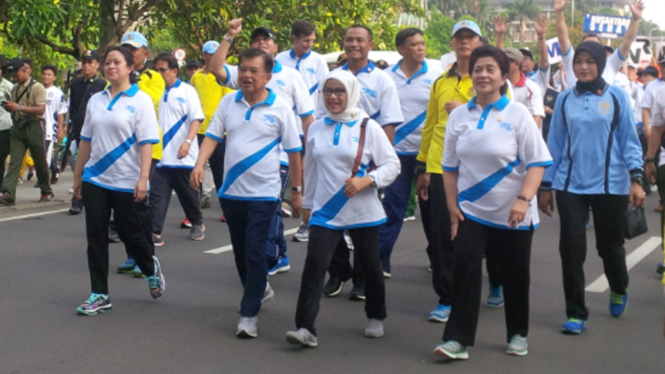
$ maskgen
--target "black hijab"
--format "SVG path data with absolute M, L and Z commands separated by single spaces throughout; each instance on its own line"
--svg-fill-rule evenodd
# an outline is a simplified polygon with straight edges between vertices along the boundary
M 607 60 L 605 47 L 601 44 L 594 42 L 584 42 L 578 46 L 575 52 L 574 58 L 576 58 L 580 52 L 585 51 L 592 55 L 598 67 L 598 74 L 594 81 L 588 82 L 583 82 L 578 79 L 576 87 L 578 93 L 592 92 L 593 93 L 598 94 L 604 90 L 607 84 L 602 77 L 606 64 L 606 60 Z

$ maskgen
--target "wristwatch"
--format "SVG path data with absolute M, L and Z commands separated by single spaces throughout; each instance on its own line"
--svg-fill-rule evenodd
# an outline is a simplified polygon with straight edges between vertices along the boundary
M 370 175 L 368 176 L 370 177 L 372 182 L 371 183 L 371 187 L 376 188 L 377 186 L 376 180 L 375 180 L 374 176 Z
M 228 35 L 224 35 L 223 40 L 225 40 L 231 44 L 235 43 L 234 42 L 234 38 L 229 37 Z
M 302 192 L 302 186 L 295 186 L 291 188 L 292 192 Z
M 189 139 L 186 139 L 185 142 L 186 142 L 191 145 L 192 145 L 192 143 L 193 141 Z
M 20 105 L 18 107 L 18 112 L 22 112 L 23 111 L 23 107 L 24 106 Z
M 643 185 L 643 178 L 641 177 L 633 177 L 635 178 L 631 178 L 631 182 L 634 183 L 641 185 Z

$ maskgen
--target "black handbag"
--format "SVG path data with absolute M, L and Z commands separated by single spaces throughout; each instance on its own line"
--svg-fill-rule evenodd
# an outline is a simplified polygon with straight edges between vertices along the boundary
M 647 232 L 648 230 L 645 213 L 644 207 L 634 207 L 630 206 L 626 212 L 626 217 L 624 229 L 624 237 L 629 240 L 634 238 Z

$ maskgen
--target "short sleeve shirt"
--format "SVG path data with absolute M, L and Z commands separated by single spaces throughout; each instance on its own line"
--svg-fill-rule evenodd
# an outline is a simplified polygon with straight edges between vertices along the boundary
M 45 140 L 52 141 L 56 141 L 56 136 L 58 129 L 57 116 L 66 114 L 68 110 L 66 99 L 62 91 L 57 86 L 52 86 L 46 89 L 46 108 L 44 113 L 45 125 Z
M 280 154 L 279 145 L 288 153 L 300 152 L 302 148 L 295 121 L 295 116 L 291 106 L 270 89 L 267 99 L 252 106 L 246 100 L 241 90 L 234 95 L 228 95 L 223 98 L 208 128 L 206 136 L 220 142 L 227 134 L 224 164 L 224 182 L 219 191 L 218 197 L 234 200 L 263 201 L 277 201 L 281 192 L 280 164 L 279 159 Z
M 434 82 L 443 73 L 437 66 L 429 66 L 425 60 L 421 69 L 409 78 L 407 79 L 400 67 L 401 61 L 389 69 L 385 70 L 395 83 L 398 94 L 404 121 L 395 128 L 395 134 L 394 145 L 396 153 L 400 155 L 417 155 L 420 149 L 422 132 L 427 113 L 427 108 L 430 97 L 431 87 Z
M 205 117 L 199 128 L 198 134 L 205 134 L 208 126 L 221 100 L 225 95 L 233 92 L 233 90 L 218 83 L 215 77 L 212 73 L 207 73 L 203 70 L 199 70 L 191 77 L 191 84 L 196 90 L 199 96 Z
M 320 54 L 311 50 L 300 58 L 297 57 L 293 49 L 279 53 L 274 59 L 284 66 L 292 68 L 300 73 L 305 83 L 313 103 L 317 103 L 321 87 L 324 82 L 325 78 L 329 71 L 328 65 Z
M 197 120 L 201 121 L 205 118 L 198 94 L 194 88 L 178 79 L 174 85 L 166 88 L 163 99 L 159 107 L 159 122 L 163 135 L 163 156 L 156 167 L 160 168 L 164 167 L 193 169 L 199 152 L 198 141 L 194 140 L 190 146 L 188 155 L 182 159 L 178 159 L 177 155 L 180 148 L 187 139 L 189 132 L 191 123 Z
M 526 76 L 522 74 L 520 81 L 515 84 L 513 88 L 514 100 L 526 106 L 532 116 L 539 116 L 543 118 L 545 117 L 543 94 L 536 82 L 526 78 Z
M 3 78 L 0 78 L 0 100 L 6 101 L 11 99 L 11 94 L 13 86 L 11 82 Z M 10 129 L 12 125 L 12 121 L 11 114 L 4 109 L 4 107 L 0 106 L 0 131 Z
M 521 189 L 528 169 L 535 166 L 546 167 L 553 164 L 551 156 L 537 126 L 527 108 L 520 103 L 509 100 L 504 96 L 498 101 L 481 109 L 475 102 L 475 98 L 468 103 L 457 108 L 451 113 L 447 123 L 442 167 L 444 171 L 455 171 L 459 173 L 457 185 L 458 189 L 458 204 L 466 218 L 488 226 L 504 229 L 515 229 L 508 224 L 510 211 Z M 517 225 L 517 229 L 526 230 L 539 225 L 536 196 L 534 197 L 524 220 Z
M 46 91 L 43 85 L 37 82 L 31 78 L 23 84 L 14 84 L 12 91 L 12 100 L 15 101 L 18 97 L 22 95 L 21 99 L 17 102 L 20 106 L 33 107 L 42 104 L 46 104 Z M 21 114 L 27 116 L 33 119 L 41 119 L 42 115 L 30 114 Z M 29 86 L 32 81 L 35 82 L 27 93 L 23 95 L 22 94 Z
M 141 169 L 140 146 L 146 144 L 159 144 L 158 124 L 153 102 L 150 96 L 139 90 L 138 84 L 133 84 L 130 88 L 112 97 L 109 88 L 92 96 L 88 103 L 84 124 L 81 131 L 81 140 L 91 142 L 91 155 L 85 166 L 82 180 L 109 190 L 132 193 L 139 178 Z
M 537 84 L 540 89 L 541 93 L 546 92 L 549 86 L 550 77 L 551 73 L 551 64 L 547 67 L 546 71 L 542 69 L 538 63 L 537 70 L 528 75 L 529 79 Z

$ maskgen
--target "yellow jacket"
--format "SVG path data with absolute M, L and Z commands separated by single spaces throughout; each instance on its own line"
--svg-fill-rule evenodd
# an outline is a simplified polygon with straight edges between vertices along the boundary
M 454 64 L 451 69 L 438 78 L 432 86 L 428 105 L 426 118 L 423 130 L 420 151 L 417 157 L 418 163 L 426 163 L 426 173 L 442 174 L 442 162 L 445 131 L 448 118 L 448 113 L 445 109 L 445 104 L 450 101 L 455 100 L 463 104 L 467 103 L 475 96 L 472 81 L 469 75 L 462 77 L 456 71 L 457 64 Z
M 198 130 L 198 134 L 204 135 L 217 108 L 222 98 L 228 94 L 235 91 L 219 84 L 215 76 L 211 73 L 207 73 L 203 70 L 198 70 L 191 78 L 190 84 L 195 88 L 199 96 L 205 119 L 200 125 Z
M 149 95 L 152 99 L 157 116 L 159 115 L 159 104 L 165 89 L 165 83 L 161 75 L 157 72 L 148 68 L 144 68 L 140 73 L 138 80 L 139 89 Z M 160 138 L 158 144 L 153 145 L 153 151 L 152 158 L 155 160 L 161 160 L 163 153 L 163 136 L 161 127 L 157 123 Z

